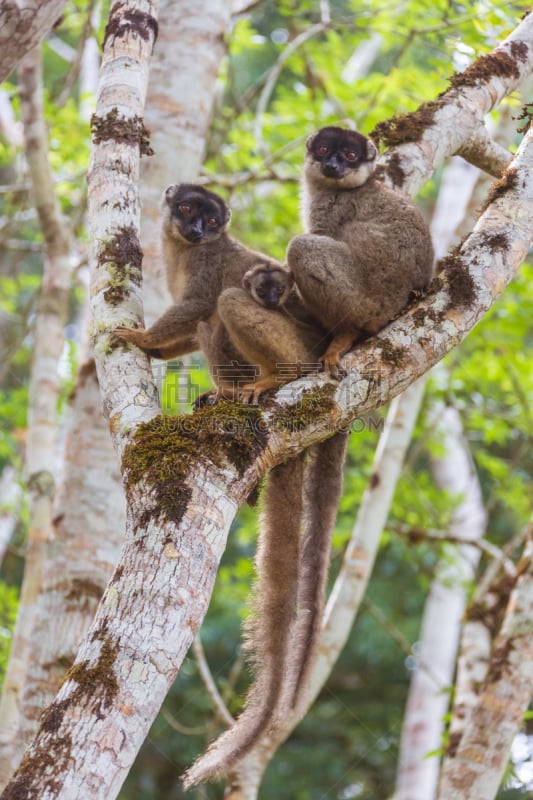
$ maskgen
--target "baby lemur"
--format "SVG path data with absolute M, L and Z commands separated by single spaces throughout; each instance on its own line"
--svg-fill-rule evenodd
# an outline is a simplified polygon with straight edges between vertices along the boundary
M 307 139 L 303 176 L 303 222 L 307 233 L 295 237 L 289 244 L 287 259 L 306 307 L 334 337 L 321 359 L 332 376 L 339 377 L 339 358 L 358 340 L 378 332 L 406 306 L 413 291 L 426 288 L 431 280 L 433 265 L 433 248 L 428 226 L 419 210 L 408 197 L 387 188 L 373 176 L 377 151 L 370 139 L 354 131 L 328 125 Z
M 254 383 L 241 387 L 238 398 L 242 401 L 255 403 L 263 392 L 280 386 L 285 382 L 320 368 L 318 358 L 329 342 L 329 338 L 318 322 L 307 312 L 295 288 L 292 274 L 279 265 L 257 264 L 243 276 L 242 289 L 225 290 L 220 296 L 217 308 L 219 316 L 232 341 L 248 362 L 261 367 L 261 378 Z M 272 340 L 272 329 L 276 330 L 276 339 Z
M 263 497 L 264 504 L 256 563 L 258 579 L 254 599 L 255 612 L 247 627 L 247 648 L 252 655 L 254 678 L 244 709 L 234 726 L 213 743 L 184 776 L 184 786 L 191 786 L 225 772 L 254 745 L 261 736 L 295 707 L 302 687 L 307 684 L 314 658 L 323 612 L 332 533 L 342 489 L 342 476 L 347 438 L 346 433 L 338 433 L 329 439 L 275 467 L 269 473 Z M 262 377 L 257 383 L 242 387 L 240 399 L 256 401 L 261 393 L 280 384 L 279 368 L 281 359 L 304 372 L 306 365 L 317 370 L 317 356 L 327 346 L 328 338 L 305 309 L 295 287 L 292 274 L 283 268 L 258 265 L 244 275 L 243 290 L 229 289 L 221 295 L 218 305 L 220 319 L 238 348 L 247 359 L 260 366 Z M 273 341 L 271 334 L 273 329 L 277 334 Z

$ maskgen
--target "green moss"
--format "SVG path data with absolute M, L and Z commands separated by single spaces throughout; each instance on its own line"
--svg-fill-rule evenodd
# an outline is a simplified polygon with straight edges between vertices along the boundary
M 100 266 L 105 268 L 109 275 L 109 283 L 104 292 L 104 297 L 109 304 L 116 305 L 128 297 L 130 293 L 129 286 L 130 282 L 138 286 L 142 284 L 142 273 L 141 269 L 143 256 L 136 230 L 133 226 L 119 228 L 115 235 L 102 245 L 98 257 L 98 262 Z
M 519 181 L 519 174 L 517 170 L 511 167 L 505 171 L 501 179 L 492 184 L 486 200 L 481 209 L 481 213 L 485 211 L 490 204 L 499 198 L 503 196 L 509 191 L 518 187 Z
M 190 500 L 191 492 L 185 481 L 192 463 L 200 459 L 222 467 L 229 464 L 234 465 L 240 477 L 266 446 L 267 434 L 260 408 L 222 401 L 216 405 L 204 407 L 191 415 L 174 417 L 159 416 L 139 426 L 131 442 L 125 449 L 122 465 L 127 495 L 143 479 L 146 483 L 147 490 L 153 492 L 159 513 L 163 518 L 179 522 Z M 148 521 L 152 512 L 147 511 L 140 520 L 141 527 Z
M 471 65 L 462 72 L 454 74 L 449 80 L 451 87 L 458 88 L 465 86 L 474 86 L 490 81 L 493 77 L 498 76 L 505 78 L 519 78 L 520 74 L 516 61 L 526 62 L 528 55 L 528 47 L 525 43 L 517 42 L 511 42 L 511 56 L 502 49 L 480 57 Z
M 335 392 L 335 385 L 326 385 L 306 392 L 297 403 L 273 410 L 272 425 L 276 430 L 293 432 L 302 430 L 316 420 L 321 414 L 330 412 L 335 406 L 333 396 Z
M 475 302 L 477 295 L 476 285 L 468 270 L 468 266 L 465 260 L 457 255 L 450 255 L 440 260 L 438 266 L 439 274 L 445 281 L 448 289 L 449 297 L 449 301 L 448 308 L 453 307 L 466 307 Z
M 103 117 L 93 114 L 91 118 L 91 127 L 93 142 L 97 144 L 109 140 L 130 145 L 138 145 L 142 155 L 153 155 L 154 152 L 150 145 L 149 138 L 149 132 L 145 127 L 143 119 L 137 115 L 131 118 L 120 115 L 116 106 L 110 112 Z
M 66 674 L 63 682 L 70 681 L 76 682 L 77 686 L 68 699 L 61 702 L 67 705 L 79 703 L 84 697 L 95 707 L 95 711 L 98 718 L 103 718 L 103 710 L 111 705 L 118 692 L 118 681 L 116 677 L 114 667 L 119 648 L 119 644 L 115 642 L 103 627 L 92 635 L 92 641 L 101 641 L 101 649 L 100 654 L 94 666 L 88 666 L 91 662 L 87 660 L 73 666 Z M 54 713 L 53 703 L 50 709 L 50 714 Z
M 381 360 L 399 367 L 405 363 L 405 359 L 408 354 L 408 348 L 392 344 L 388 339 L 379 339 L 379 346 L 381 350 Z
M 412 112 L 399 115 L 379 123 L 369 135 L 377 143 L 388 147 L 408 142 L 419 141 L 426 129 L 434 124 L 435 113 L 442 105 L 442 101 L 436 100 L 422 104 L 418 109 Z M 392 179 L 401 179 L 397 171 L 398 166 L 392 165 L 393 172 Z

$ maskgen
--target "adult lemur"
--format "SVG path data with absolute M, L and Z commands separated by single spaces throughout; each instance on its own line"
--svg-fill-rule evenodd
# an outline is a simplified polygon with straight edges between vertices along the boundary
M 168 284 L 175 303 L 148 330 L 119 327 L 113 333 L 114 342 L 130 341 L 154 356 L 168 359 L 192 351 L 201 344 L 220 389 L 233 395 L 234 384 L 225 384 L 213 367 L 231 365 L 233 379 L 243 382 L 249 365 L 260 365 L 266 373 L 258 384 L 240 387 L 245 400 L 255 400 L 260 392 L 283 382 L 276 369 L 279 364 L 302 370 L 310 363 L 316 370 L 317 357 L 330 341 L 318 324 L 310 319 L 301 302 L 285 286 L 275 303 L 276 290 L 269 286 L 259 306 L 249 293 L 258 298 L 273 276 L 289 279 L 281 265 L 245 247 L 226 233 L 230 213 L 222 198 L 200 187 L 186 184 L 168 187 L 163 198 L 162 241 Z M 315 454 L 304 470 L 304 456 L 298 456 L 274 468 L 267 479 L 258 549 L 258 571 L 257 612 L 249 628 L 249 645 L 255 664 L 255 681 L 246 708 L 231 736 L 229 759 L 235 759 L 251 746 L 273 718 L 283 690 L 287 688 L 286 676 L 291 632 L 290 623 L 296 612 L 300 575 L 304 576 L 299 603 L 309 610 L 302 623 L 300 639 L 290 648 L 303 662 L 311 634 L 314 600 L 325 579 L 316 563 L 316 552 L 306 544 L 311 536 L 330 536 L 340 495 L 341 474 L 328 467 L 329 442 L 320 446 L 325 456 L 321 468 Z M 232 315 L 239 314 L 241 349 L 230 340 L 226 328 L 232 330 Z M 279 336 L 275 345 L 270 340 L 270 322 L 273 314 Z M 304 525 L 303 556 L 300 552 L 300 525 Z M 283 311 L 272 310 L 282 300 Z M 330 460 L 342 466 L 342 458 Z M 294 667 L 295 681 L 300 670 Z M 262 348 L 263 338 L 269 346 Z
M 339 358 L 358 340 L 378 332 L 406 306 L 413 291 L 426 288 L 431 280 L 434 254 L 429 229 L 420 211 L 409 198 L 387 188 L 373 176 L 377 151 L 372 141 L 355 131 L 330 126 L 321 129 L 308 139 L 305 161 L 302 210 L 304 225 L 308 233 L 295 237 L 288 246 L 287 259 L 306 306 L 334 337 L 323 356 L 324 367 L 334 376 L 339 376 Z
M 377 151 L 372 142 L 361 134 L 336 127 L 325 127 L 308 139 L 304 168 L 303 217 L 307 233 L 296 237 L 289 245 L 287 259 L 305 306 L 332 336 L 322 356 L 325 368 L 334 377 L 341 377 L 340 357 L 358 340 L 378 332 L 406 306 L 413 291 L 425 288 L 431 279 L 433 263 L 433 249 L 428 226 L 416 206 L 406 197 L 388 189 L 373 177 Z M 186 773 L 185 783 L 189 786 L 228 771 L 244 752 L 239 743 L 239 723 L 249 724 L 246 710 L 232 730 L 221 737 Z M 253 349 L 259 342 L 254 336 L 253 321 L 246 303 L 231 304 L 231 316 L 224 313 L 224 294 L 219 302 L 219 309 L 236 345 Z M 256 312 L 257 318 L 265 321 L 260 328 L 260 344 L 264 360 L 284 348 L 274 316 L 264 309 Z M 296 663 L 289 671 L 289 683 L 293 684 L 296 702 L 312 665 L 312 655 L 297 643 Z M 339 433 L 330 440 L 333 451 L 330 469 L 339 476 L 344 458 L 343 436 Z M 314 547 L 315 569 L 326 572 L 329 553 L 325 556 L 325 547 Z M 314 645 L 319 633 L 316 628 L 311 633 L 308 628 L 300 640 Z M 324 533 L 308 537 L 311 542 L 324 542 Z M 315 470 L 315 489 L 320 490 L 319 470 Z M 312 587 L 311 579 L 300 578 L 302 586 Z M 315 627 L 320 616 L 314 606 Z

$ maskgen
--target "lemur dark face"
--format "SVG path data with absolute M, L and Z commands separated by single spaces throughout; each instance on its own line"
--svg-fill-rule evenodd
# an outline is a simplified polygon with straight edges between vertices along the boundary
M 171 225 L 171 229 L 173 234 L 191 244 L 203 244 L 210 240 L 216 240 L 222 232 L 226 230 L 230 220 L 230 211 L 227 205 L 218 195 L 203 188 L 192 184 L 176 184 L 168 187 L 164 193 L 163 204 L 163 209 L 167 211 L 167 220 Z
M 374 170 L 377 151 L 372 141 L 363 135 L 355 131 L 333 126 L 329 126 L 321 129 L 307 139 L 306 148 L 305 167 L 306 176 L 314 182 L 348 189 L 360 186 L 366 182 Z
M 247 272 L 243 278 L 243 286 L 250 294 L 257 303 L 268 309 L 274 309 L 283 305 L 286 301 L 294 284 L 294 278 L 291 272 L 278 269 L 273 269 L 259 265 Z

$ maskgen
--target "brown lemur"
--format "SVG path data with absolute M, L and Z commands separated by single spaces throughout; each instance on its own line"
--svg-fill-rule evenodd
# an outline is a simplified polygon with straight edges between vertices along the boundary
M 342 489 L 342 476 L 347 440 L 347 433 L 338 434 L 275 467 L 269 473 L 265 490 L 256 563 L 258 579 L 253 602 L 254 612 L 246 627 L 247 649 L 251 655 L 254 677 L 243 711 L 232 728 L 217 739 L 184 775 L 185 787 L 226 773 L 270 729 L 275 727 L 295 706 L 303 685 L 307 683 L 322 621 L 332 533 Z M 262 378 L 257 383 L 242 387 L 239 397 L 255 402 L 261 393 L 280 384 L 279 367 L 282 362 L 305 373 L 306 368 L 317 370 L 317 357 L 327 345 L 328 338 L 305 309 L 297 292 L 292 274 L 280 267 L 258 265 L 244 275 L 243 290 L 229 289 L 221 295 L 218 306 L 221 323 L 228 331 L 234 343 L 247 360 L 260 366 Z
M 112 335 L 113 342 L 126 341 L 135 344 L 153 357 L 168 359 L 199 349 L 197 330 L 198 323 L 204 321 L 215 322 L 217 302 L 221 292 L 229 287 L 240 287 L 244 274 L 256 264 L 277 266 L 278 262 L 269 259 L 262 254 L 251 250 L 227 233 L 230 217 L 230 209 L 222 198 L 200 186 L 184 183 L 168 186 L 162 199 L 162 252 L 166 271 L 168 288 L 175 303 L 148 329 L 134 329 L 121 326 L 115 329 Z M 225 354 L 231 360 L 239 360 L 239 355 L 227 338 L 225 342 Z
M 421 212 L 407 196 L 387 188 L 373 176 L 377 151 L 371 140 L 355 131 L 328 125 L 307 138 L 303 173 L 302 214 L 306 233 L 295 237 L 289 244 L 286 258 L 306 307 L 332 335 L 332 340 L 322 358 L 326 370 L 334 377 L 340 377 L 339 360 L 357 341 L 377 333 L 405 308 L 413 291 L 425 289 L 431 280 L 434 254 L 429 228 Z
M 306 308 L 331 335 L 330 343 L 320 355 L 326 369 L 333 377 L 341 377 L 340 357 L 356 342 L 378 332 L 406 306 L 413 291 L 423 289 L 430 283 L 433 265 L 433 249 L 428 227 L 422 215 L 410 199 L 388 189 L 373 177 L 377 152 L 373 143 L 361 134 L 335 127 L 325 127 L 308 138 L 304 168 L 303 215 L 306 232 L 292 240 L 288 249 L 287 260 Z M 340 485 L 345 452 L 346 436 L 338 434 L 315 449 L 313 478 L 303 476 L 311 526 L 316 523 L 316 531 L 304 533 L 298 604 L 311 609 L 306 619 L 305 613 L 290 626 L 298 636 L 286 669 L 286 684 L 277 701 L 280 714 L 287 705 L 297 705 L 311 674 L 322 614 L 324 589 L 313 586 L 314 577 L 320 573 L 319 582 L 324 586 L 329 558 L 329 534 L 333 523 L 320 525 L 321 507 L 325 518 L 331 511 L 332 490 L 328 484 L 337 480 Z M 239 313 L 246 307 L 231 289 L 226 309 L 224 295 L 219 302 L 219 312 L 238 348 L 243 347 L 245 338 L 248 355 L 262 365 L 273 352 L 278 360 L 283 360 L 283 335 L 278 328 L 279 319 L 266 309 L 259 315 L 262 322 L 258 337 L 248 313 Z M 246 725 L 254 726 L 252 693 L 245 710 L 231 731 L 220 737 L 186 774 L 185 783 L 189 786 L 228 771 L 253 744 L 246 736 Z M 329 444 L 331 451 L 330 465 L 325 470 L 323 450 Z M 286 616 L 295 614 L 292 602 Z

